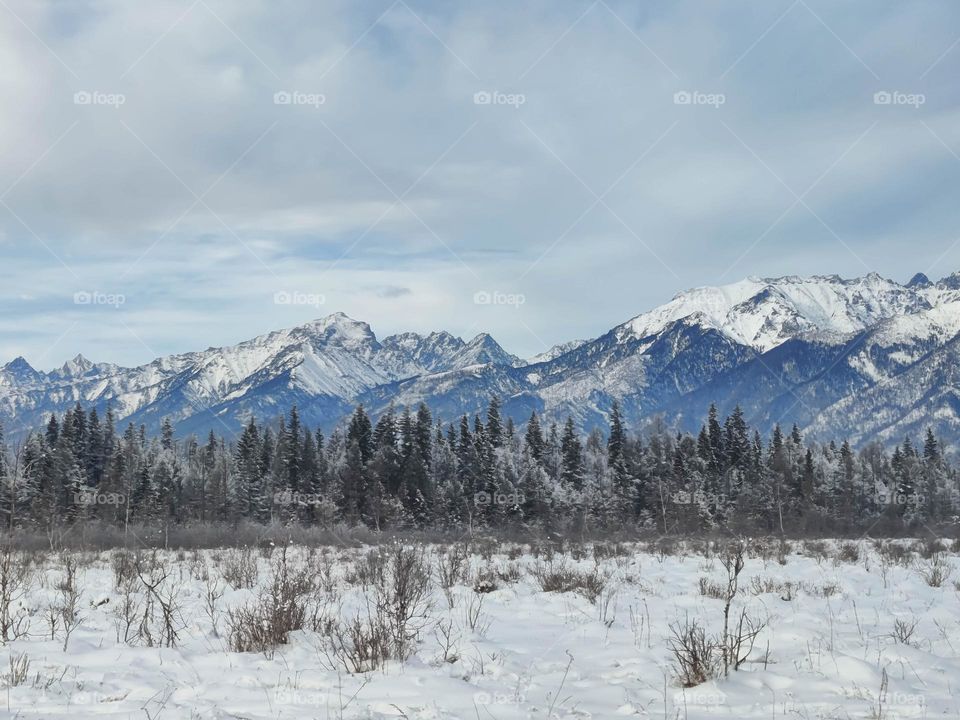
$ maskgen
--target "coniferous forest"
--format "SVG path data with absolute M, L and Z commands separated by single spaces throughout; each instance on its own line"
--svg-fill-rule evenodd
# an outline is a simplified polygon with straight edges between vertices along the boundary
M 572 420 L 544 428 L 534 413 L 521 431 L 501 416 L 499 400 L 492 398 L 485 414 L 446 425 L 434 421 L 428 408 L 392 410 L 373 420 L 358 406 L 347 425 L 327 436 L 302 424 L 295 406 L 280 421 L 266 426 L 251 419 L 237 439 L 229 442 L 212 431 L 206 439 L 175 439 L 171 423 L 165 422 L 159 437 L 149 437 L 143 427 L 117 428 L 112 414 L 76 407 L 0 454 L 0 510 L 4 529 L 45 528 L 94 520 L 116 525 L 163 526 L 240 521 L 374 529 L 523 527 L 584 532 L 647 530 L 667 535 L 716 529 L 783 534 L 844 533 L 876 528 L 878 532 L 903 532 L 953 521 L 960 507 L 959 474 L 931 431 L 919 443 L 907 438 L 890 453 L 876 443 L 855 451 L 842 438 L 826 444 L 806 443 L 799 430 L 776 427 L 768 438 L 749 428 L 739 408 L 723 419 L 712 406 L 698 435 L 676 434 L 656 425 L 628 433 L 614 404 L 608 432 L 579 436 Z

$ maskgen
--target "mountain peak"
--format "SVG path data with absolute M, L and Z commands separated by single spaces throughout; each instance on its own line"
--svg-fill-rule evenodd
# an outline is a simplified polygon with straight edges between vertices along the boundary
M 937 284 L 938 287 L 954 290 L 960 289 L 960 271 L 958 271 L 941 279 Z
M 377 341 L 376 337 L 368 323 L 356 320 L 341 312 L 336 312 L 295 329 L 313 335 L 320 335 L 324 341 L 337 343 L 349 348 L 354 348 L 366 345 L 375 345 Z
M 933 285 L 927 275 L 922 272 L 917 272 L 905 286 L 909 288 L 922 287 L 928 287 Z
M 518 358 L 506 352 L 492 336 L 485 332 L 477 335 L 466 344 L 456 355 L 456 366 L 463 367 L 473 365 L 488 364 L 514 366 L 519 362 Z
M 30 370 L 35 370 L 23 356 L 17 356 L 16 358 L 6 364 L 3 369 L 6 370 L 13 371 L 25 369 Z
M 39 379 L 41 376 L 39 372 L 34 369 L 24 357 L 19 356 L 2 367 L 2 374 L 13 380 L 20 382 L 24 382 Z
M 74 358 L 64 363 L 60 370 L 60 374 L 73 377 L 80 376 L 84 374 L 94 367 L 93 363 L 87 359 L 81 354 L 77 354 Z
M 871 272 L 862 278 L 844 279 L 836 275 L 801 277 L 793 275 L 774 278 L 754 277 L 718 287 L 699 287 L 680 293 L 669 302 L 633 319 L 618 329 L 620 337 L 639 339 L 658 335 L 674 321 L 688 318 L 695 324 L 718 330 L 732 340 L 764 352 L 793 337 L 812 332 L 821 332 L 836 335 L 857 332 L 887 318 L 928 308 L 931 304 L 923 294 Z

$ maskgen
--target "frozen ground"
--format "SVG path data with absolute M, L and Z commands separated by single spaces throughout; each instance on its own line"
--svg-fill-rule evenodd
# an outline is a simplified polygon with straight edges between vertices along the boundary
M 249 604 L 270 581 L 280 550 L 162 552 L 141 579 L 112 553 L 33 556 L 32 576 L 22 594 L 14 589 L 5 625 L 19 621 L 21 636 L 0 645 L 0 713 L 23 718 L 459 718 L 509 720 L 519 718 L 960 718 L 960 618 L 958 557 L 949 550 L 930 558 L 930 545 L 902 542 L 897 546 L 861 543 L 797 543 L 778 561 L 776 545 L 749 549 L 732 608 L 764 623 L 748 661 L 739 670 L 687 689 L 680 687 L 670 646 L 670 624 L 696 620 L 712 634 L 722 629 L 724 602 L 710 586 L 726 587 L 727 574 L 715 550 L 662 551 L 634 546 L 573 547 L 549 556 L 549 551 L 492 543 L 473 544 L 452 588 L 443 591 L 438 557 L 453 552 L 447 547 L 425 549 L 432 577 L 427 613 L 413 613 L 410 658 L 364 673 L 350 673 L 330 650 L 331 627 L 364 613 L 377 589 L 357 569 L 369 548 L 289 549 L 289 567 L 308 567 L 312 588 L 303 597 L 309 621 L 273 652 L 232 652 L 228 611 Z M 544 592 L 539 582 L 577 568 L 586 587 L 573 592 Z M 223 573 L 241 586 L 252 561 L 258 568 L 255 588 L 231 587 Z M 170 602 L 173 647 L 165 646 L 163 602 Z M 167 575 L 148 604 L 154 571 Z M 75 563 L 75 582 L 64 582 Z

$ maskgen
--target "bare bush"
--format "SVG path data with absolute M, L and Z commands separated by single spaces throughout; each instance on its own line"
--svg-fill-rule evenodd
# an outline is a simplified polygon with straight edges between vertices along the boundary
M 32 572 L 30 564 L 25 556 L 14 551 L 8 544 L 0 548 L 0 638 L 5 643 L 25 635 L 29 629 L 29 616 L 18 605 L 25 598 L 32 580 Z
M 823 540 L 807 540 L 803 542 L 803 553 L 808 556 L 813 558 L 819 563 L 826 559 L 829 555 L 830 549 L 829 545 Z
M 844 543 L 839 549 L 836 556 L 837 562 L 855 563 L 859 561 L 860 557 L 860 551 L 857 545 L 853 543 Z
M 499 587 L 498 578 L 497 574 L 493 568 L 488 567 L 479 571 L 474 581 L 472 589 L 474 593 L 481 594 L 485 594 L 496 591 Z
M 706 577 L 700 577 L 698 583 L 699 592 L 701 596 L 709 597 L 715 599 L 724 599 L 726 596 L 726 588 L 720 584 L 711 581 Z
M 463 609 L 464 626 L 469 628 L 473 632 L 482 637 L 485 636 L 491 624 L 491 620 L 483 610 L 484 596 L 480 594 L 472 597 L 468 603 Z
M 757 621 L 748 616 L 745 609 L 741 611 L 735 624 L 731 624 L 731 610 L 732 604 L 739 590 L 739 577 L 745 565 L 743 542 L 734 542 L 729 545 L 721 558 L 721 562 L 727 573 L 727 583 L 723 616 L 724 618 L 722 635 L 717 643 L 721 650 L 724 675 L 728 674 L 731 668 L 737 670 L 748 658 L 753 649 L 756 638 L 765 626 L 762 622 Z
M 454 632 L 454 623 L 452 619 L 438 621 L 435 627 L 434 632 L 442 653 L 442 662 L 450 664 L 456 663 L 460 659 L 459 644 L 460 635 Z
M 952 573 L 952 569 L 941 552 L 934 552 L 930 558 L 919 563 L 919 572 L 928 586 L 937 588 L 941 587 L 948 580 Z
M 379 615 L 385 616 L 393 641 L 395 656 L 403 661 L 408 657 L 423 627 L 428 622 L 427 613 L 430 607 L 429 597 L 430 575 L 425 553 L 422 548 L 408 548 L 398 543 L 390 550 L 388 569 L 385 575 L 386 582 L 379 587 L 375 599 Z
M 365 590 L 381 586 L 386 582 L 386 570 L 387 558 L 386 553 L 378 548 L 371 550 L 353 566 L 353 572 L 348 575 L 348 582 L 359 585 Z
M 388 626 L 374 618 L 363 619 L 359 613 L 347 621 L 338 623 L 331 628 L 325 652 L 327 666 L 335 670 L 342 667 L 351 673 L 361 673 L 382 669 L 386 662 L 391 657 L 392 641 L 391 634 Z
M 448 547 L 445 552 L 439 553 L 436 561 L 438 582 L 442 589 L 447 590 L 458 584 L 467 584 L 470 566 L 468 550 L 465 545 L 457 543 Z
M 307 616 L 305 599 L 311 592 L 313 588 L 309 574 L 303 569 L 294 568 L 288 556 L 287 547 L 283 547 L 278 557 L 273 563 L 269 580 L 252 602 L 228 612 L 227 621 L 230 646 L 236 652 L 262 652 L 271 657 L 276 647 L 287 643 L 290 633 L 304 628 Z
M 251 588 L 255 586 L 259 578 L 259 574 L 256 555 L 250 547 L 243 547 L 225 551 L 220 562 L 221 575 L 225 581 L 235 589 Z
M 139 586 L 139 580 L 136 576 L 124 578 L 118 590 L 120 594 L 120 601 L 113 609 L 116 631 L 117 641 L 132 645 L 140 636 L 137 627 L 141 617 L 141 601 L 137 593 Z
M 546 562 L 537 562 L 532 571 L 533 576 L 544 592 L 577 592 L 594 604 L 606 585 L 606 578 L 602 576 L 596 567 L 590 571 L 582 571 L 562 560 L 551 559 Z
M 878 541 L 877 550 L 881 557 L 892 564 L 903 566 L 908 566 L 912 560 L 913 554 L 909 548 L 900 543 L 888 541 L 884 542 Z
M 899 619 L 895 620 L 893 630 L 890 636 L 897 642 L 908 646 L 913 644 L 913 636 L 916 630 L 919 620 L 915 618 L 911 620 Z
M 181 613 L 179 599 L 182 583 L 172 577 L 171 568 L 155 550 L 148 555 L 138 555 L 134 561 L 136 573 L 145 594 L 138 636 L 148 646 L 152 646 L 158 642 L 168 647 L 176 646 L 179 631 L 185 626 Z
M 499 580 L 505 583 L 510 584 L 516 583 L 522 578 L 523 574 L 521 567 L 517 562 L 509 562 L 504 565 L 497 566 L 496 571 L 496 575 Z
M 110 556 L 111 567 L 114 578 L 114 586 L 118 591 L 128 579 L 136 577 L 136 571 L 134 561 L 134 554 L 128 550 L 124 549 L 117 549 Z
M 670 625 L 671 635 L 669 645 L 675 661 L 677 678 L 683 687 L 693 687 L 718 676 L 720 665 L 718 658 L 719 650 L 715 640 L 707 634 L 704 628 L 695 621 L 687 619 L 681 624 Z
M 218 627 L 219 615 L 217 607 L 219 602 L 224 595 L 225 589 L 219 580 L 206 573 L 204 580 L 205 584 L 204 593 L 204 609 L 211 623 L 212 631 L 214 637 L 219 637 L 219 629 Z
M 372 551 L 356 564 L 353 579 L 365 589 L 366 608 L 347 620 L 330 624 L 328 642 L 324 650 L 329 665 L 344 668 L 349 672 L 363 672 L 381 667 L 388 659 L 407 660 L 415 649 L 423 630 L 429 622 L 431 573 L 425 550 L 421 547 L 406 547 L 398 542 L 391 547 Z
M 784 600 L 788 601 L 794 598 L 796 587 L 792 582 L 780 580 L 765 576 L 753 576 L 751 579 L 751 585 L 750 589 L 753 595 L 772 594 L 778 594 Z
M 9 670 L 5 675 L 6 685 L 8 688 L 13 687 L 17 687 L 25 684 L 29 675 L 30 665 L 30 661 L 27 653 L 15 653 L 11 652 L 9 658 Z
M 58 600 L 51 610 L 51 617 L 58 619 L 64 633 L 64 652 L 66 652 L 70 637 L 82 621 L 79 611 L 81 594 L 78 581 L 78 565 L 75 557 L 65 552 L 61 558 L 61 566 L 64 572 L 62 580 L 57 584 Z M 51 620 L 51 634 L 54 633 L 56 620 Z

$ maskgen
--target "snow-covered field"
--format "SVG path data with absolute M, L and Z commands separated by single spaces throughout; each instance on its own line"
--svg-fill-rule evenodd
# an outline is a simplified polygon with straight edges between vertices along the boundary
M 777 544 L 749 545 L 730 616 L 739 617 L 741 610 L 762 627 L 747 661 L 737 670 L 685 689 L 678 680 L 669 626 L 697 621 L 712 636 L 722 632 L 727 576 L 721 546 L 663 552 L 640 546 L 591 545 L 539 550 L 491 541 L 470 544 L 463 567 L 457 567 L 458 546 L 427 547 L 395 576 L 396 548 L 384 547 L 385 565 L 365 560 L 372 548 L 288 548 L 285 557 L 279 548 L 142 553 L 139 560 L 116 552 L 33 555 L 24 583 L 2 581 L 18 577 L 18 557 L 7 557 L 0 575 L 0 624 L 11 638 L 0 646 L 0 715 L 49 718 L 122 717 L 153 718 L 619 718 L 960 718 L 960 602 L 954 580 L 960 580 L 956 547 L 930 556 L 930 544 L 899 543 L 795 543 L 778 559 Z M 365 672 L 352 672 L 346 657 L 354 646 L 345 623 L 359 618 L 361 630 L 377 617 L 377 602 L 406 580 L 415 580 L 403 636 L 408 657 Z M 296 578 L 298 603 L 307 613 L 286 643 L 266 652 L 233 652 L 237 633 L 251 627 L 235 611 L 270 595 L 262 589 Z M 418 598 L 417 562 L 422 552 L 431 576 L 425 596 Z M 574 591 L 543 591 L 550 582 L 580 586 Z M 263 606 L 281 614 L 298 610 L 268 603 Z

